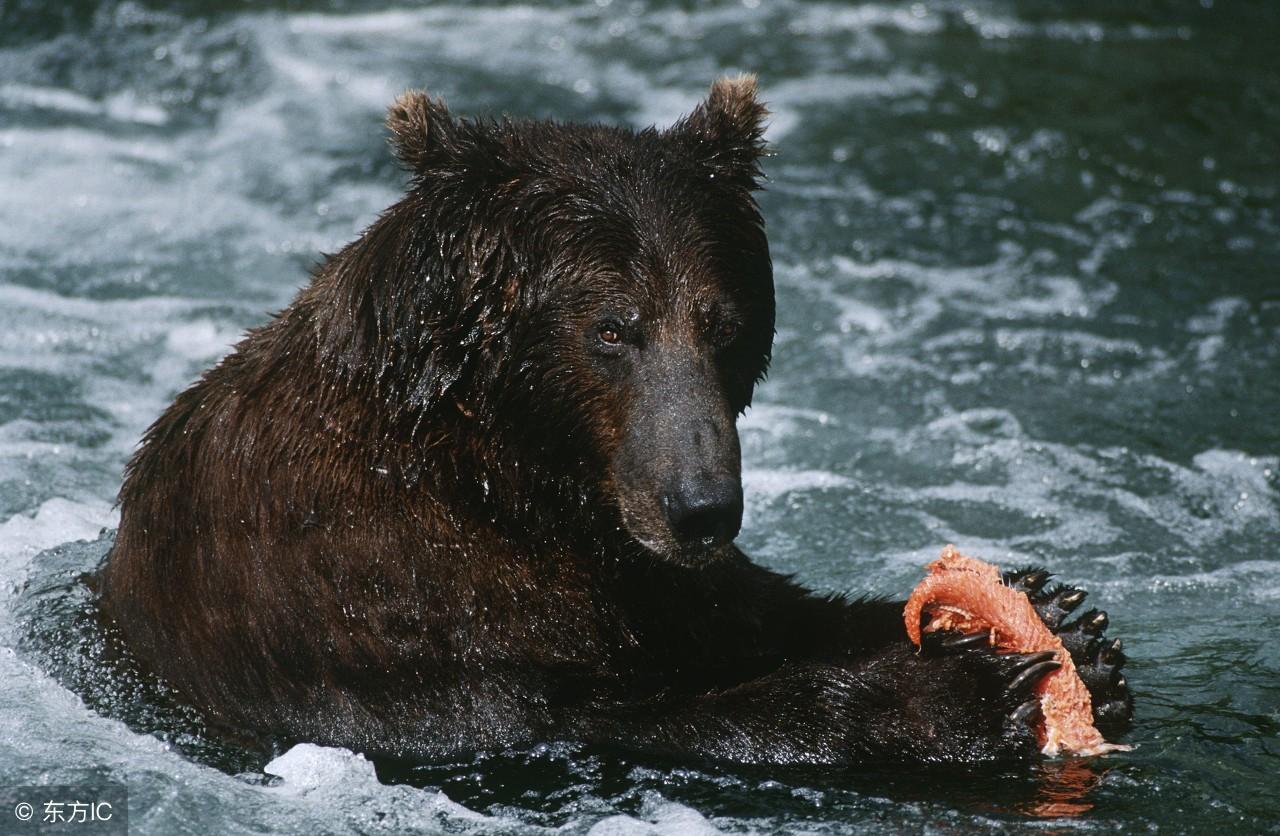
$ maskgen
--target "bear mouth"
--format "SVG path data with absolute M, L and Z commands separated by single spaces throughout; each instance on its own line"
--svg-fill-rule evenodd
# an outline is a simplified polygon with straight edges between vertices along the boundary
M 742 528 L 742 491 L 740 479 L 730 485 L 727 480 L 720 480 L 725 485 L 720 495 L 699 494 L 693 502 L 681 502 L 671 494 L 642 489 L 617 490 L 617 504 L 622 529 L 646 552 L 680 565 L 696 566 L 715 561 L 733 552 L 733 543 Z
M 736 552 L 734 541 L 737 532 L 732 536 L 706 536 L 683 540 L 679 539 L 661 519 L 659 514 L 638 514 L 631 511 L 624 498 L 621 504 L 622 527 L 629 533 L 636 544 L 646 553 L 674 564 L 694 568 L 713 564 L 730 556 Z
M 665 557 L 671 562 L 689 568 L 699 568 L 712 565 L 728 559 L 737 552 L 733 541 L 719 543 L 713 542 L 679 546 Z

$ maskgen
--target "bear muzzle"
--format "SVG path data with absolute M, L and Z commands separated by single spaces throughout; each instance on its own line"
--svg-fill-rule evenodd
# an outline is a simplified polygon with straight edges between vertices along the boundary
M 718 478 L 706 476 L 692 480 L 686 480 L 673 490 L 663 494 L 660 500 L 670 530 L 680 549 L 709 549 L 731 543 L 740 531 L 743 513 L 743 499 L 740 479 L 727 474 Z

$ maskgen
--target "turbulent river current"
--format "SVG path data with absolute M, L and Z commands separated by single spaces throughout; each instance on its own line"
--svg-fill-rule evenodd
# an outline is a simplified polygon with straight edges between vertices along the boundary
M 126 785 L 133 833 L 563 832 L 600 834 L 750 832 L 1255 832 L 1280 829 L 1280 63 L 1280 5 L 1258 2 L 967 2 L 850 4 L 782 2 L 522 4 L 203 0 L 0 4 L 0 787 L 112 781 Z M 775 264 L 779 312 L 774 368 L 742 422 L 747 511 L 740 545 L 757 560 L 825 591 L 904 596 L 946 542 L 1003 565 L 1038 563 L 1087 588 L 1124 643 L 1138 710 L 1131 753 L 1002 769 L 775 771 L 649 762 L 555 743 L 389 775 L 348 752 L 301 745 L 268 762 L 216 740 L 147 683 L 118 673 L 92 618 L 92 594 L 82 578 L 110 549 L 121 469 L 148 423 L 243 332 L 286 304 L 318 258 L 357 235 L 404 187 L 380 128 L 385 105 L 410 85 L 445 95 L 454 111 L 665 126 L 694 105 L 717 74 L 755 71 L 772 111 L 764 206 Z M 0 808 L 0 834 L 17 826 Z

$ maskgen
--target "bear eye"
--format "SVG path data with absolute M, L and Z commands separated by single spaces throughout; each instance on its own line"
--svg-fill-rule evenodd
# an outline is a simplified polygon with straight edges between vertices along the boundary
M 710 340 L 718 347 L 726 347 L 730 345 L 738 335 L 740 327 L 738 322 L 728 319 L 722 319 L 711 324 L 709 336 Z
M 614 347 L 620 345 L 623 341 L 622 326 L 614 321 L 608 321 L 601 323 L 598 327 L 597 336 L 600 342 L 606 346 Z

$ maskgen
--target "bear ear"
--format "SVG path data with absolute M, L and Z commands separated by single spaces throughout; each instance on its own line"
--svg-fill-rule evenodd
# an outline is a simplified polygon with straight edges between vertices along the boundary
M 397 98 L 388 109 L 386 124 L 395 154 L 410 170 L 420 172 L 449 157 L 454 149 L 457 137 L 457 124 L 441 98 L 432 98 L 423 90 L 408 90 Z
M 712 84 L 708 98 L 672 129 L 692 142 L 705 161 L 719 172 L 747 176 L 753 183 L 760 174 L 758 163 L 766 148 L 763 136 L 768 109 L 757 98 L 756 76 L 749 74 L 720 78 Z

